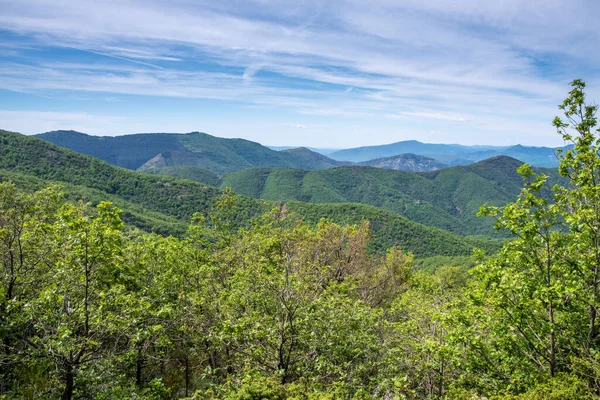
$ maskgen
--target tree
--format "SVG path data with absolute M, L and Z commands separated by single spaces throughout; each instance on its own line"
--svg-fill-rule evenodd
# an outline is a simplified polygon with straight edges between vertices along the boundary
M 448 387 L 456 380 L 460 370 L 457 366 L 462 356 L 462 347 L 453 341 L 453 335 L 456 328 L 455 310 L 462 309 L 467 304 L 464 295 L 468 274 L 456 267 L 440 267 L 432 274 L 422 271 L 415 272 L 409 281 L 407 290 L 396 299 L 390 308 L 388 320 L 390 327 L 389 331 L 387 362 L 395 370 L 397 390 L 402 395 L 417 398 L 429 398 L 444 397 Z M 399 385 L 399 378 L 404 378 L 404 385 Z
M 600 391 L 600 378 L 598 374 L 599 324 L 598 318 L 600 273 L 600 142 L 598 135 L 596 114 L 598 106 L 587 104 L 584 91 L 585 85 L 581 80 L 574 80 L 569 95 L 559 107 L 565 114 L 566 122 L 556 116 L 554 125 L 568 146 L 558 154 L 560 162 L 559 171 L 566 180 L 567 184 L 547 187 L 547 176 L 536 172 L 527 163 L 518 170 L 525 180 L 525 186 L 516 202 L 500 208 L 483 206 L 480 215 L 491 215 L 497 217 L 497 229 L 508 229 L 516 238 L 506 244 L 497 256 L 475 269 L 479 284 L 475 290 L 475 305 L 480 308 L 479 318 L 486 320 L 485 314 L 493 315 L 484 331 L 488 338 L 488 354 L 494 354 L 496 369 L 503 369 L 506 383 L 517 390 L 546 377 L 553 377 L 560 373 L 577 373 L 589 380 L 589 385 Z
M 56 217 L 55 213 L 61 202 L 62 196 L 58 188 L 53 186 L 32 194 L 19 191 L 11 183 L 0 183 L 0 260 L 1 274 L 0 299 L 0 336 L 2 340 L 2 347 L 0 353 L 0 394 L 10 390 L 10 380 L 14 371 L 24 375 L 25 371 L 20 369 L 23 364 L 22 354 L 26 347 L 31 328 L 29 321 L 22 314 L 24 304 L 36 296 L 44 274 L 52 260 L 54 248 L 52 244 L 52 227 Z
M 107 351 L 118 337 L 119 329 L 125 325 L 121 317 L 120 302 L 121 285 L 119 281 L 122 244 L 120 232 L 123 224 L 119 216 L 121 212 L 109 203 L 100 203 L 96 209 L 97 216 L 90 216 L 86 205 L 81 203 L 76 205 L 66 204 L 59 210 L 54 229 L 54 250 L 56 254 L 40 288 L 38 295 L 25 306 L 25 312 L 32 322 L 34 333 L 28 342 L 37 356 L 49 358 L 53 361 L 63 386 L 62 398 L 66 400 L 72 399 L 76 388 L 76 378 L 81 368 L 92 361 L 99 362 L 102 358 L 102 352 Z

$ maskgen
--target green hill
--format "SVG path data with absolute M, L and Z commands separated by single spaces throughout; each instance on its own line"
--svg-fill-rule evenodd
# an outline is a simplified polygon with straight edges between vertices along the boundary
M 33 189 L 55 182 L 63 183 L 71 199 L 82 199 L 90 201 L 110 200 L 123 208 L 130 224 L 149 230 L 159 231 L 163 233 L 180 233 L 194 212 L 207 213 L 221 194 L 220 190 L 187 180 L 141 173 L 113 166 L 95 158 L 70 151 L 34 137 L 26 136 L 14 132 L 0 131 L 0 181 L 9 180 L 24 188 Z M 440 255 L 468 255 L 475 246 L 491 250 L 497 250 L 499 243 L 488 239 L 462 237 L 449 232 L 415 223 L 391 212 L 364 205 L 353 204 L 319 205 L 295 202 L 285 205 L 289 210 L 312 224 L 320 218 L 329 218 L 335 222 L 358 222 L 363 219 L 370 220 L 374 237 L 372 248 L 380 251 L 394 244 L 421 257 Z M 239 200 L 238 218 L 242 224 L 275 205 L 241 196 Z
M 93 156 L 114 165 L 130 169 L 142 169 L 185 166 L 196 166 L 218 174 L 260 166 L 277 167 L 291 167 L 311 170 L 331 167 L 346 164 L 333 160 L 304 148 L 281 151 L 276 151 L 257 143 L 242 139 L 228 139 L 215 137 L 205 133 L 195 132 L 184 134 L 156 133 L 139 134 L 110 137 L 92 136 L 73 131 L 56 131 L 36 135 L 40 138 L 79 153 Z
M 485 203 L 501 205 L 513 200 L 521 190 L 522 178 L 516 171 L 522 162 L 508 157 L 500 156 L 468 166 L 455 167 L 421 174 L 368 167 L 341 167 L 318 171 L 302 171 L 290 169 L 275 169 L 261 168 L 242 171 L 226 175 L 220 187 L 230 187 L 238 193 L 256 198 L 285 201 L 294 200 L 316 203 L 345 203 L 349 202 L 367 204 L 399 214 L 419 223 L 444 229 L 461 234 L 475 234 L 492 235 L 493 220 L 476 217 L 479 207 Z M 545 170 L 554 179 L 559 179 L 555 170 Z
M 185 179 L 209 185 L 215 187 L 219 187 L 221 183 L 221 177 L 218 175 L 199 167 L 191 166 L 175 166 L 173 167 L 165 167 L 151 168 L 143 171 L 151 174 L 168 176 Z

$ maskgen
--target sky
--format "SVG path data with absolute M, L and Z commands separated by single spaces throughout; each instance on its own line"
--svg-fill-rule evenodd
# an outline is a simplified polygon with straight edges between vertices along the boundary
M 600 4 L 597 0 L 232 0 L 0 0 L 0 128 L 30 134 L 68 128 L 94 135 L 115 135 L 146 132 L 203 132 L 222 137 L 239 137 L 270 145 L 298 145 L 333 148 L 344 148 L 409 140 L 438 143 L 557 146 L 562 144 L 551 123 L 574 78 L 586 80 L 588 99 L 600 101 L 600 31 L 597 27 Z

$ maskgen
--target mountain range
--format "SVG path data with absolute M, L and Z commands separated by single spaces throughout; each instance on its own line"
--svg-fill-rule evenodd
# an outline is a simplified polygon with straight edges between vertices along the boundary
M 496 156 L 505 155 L 539 167 L 557 167 L 556 149 L 545 147 L 530 147 L 519 145 L 509 147 L 479 146 L 468 146 L 452 144 L 429 144 L 416 141 L 405 141 L 385 145 L 364 147 L 334 151 L 326 149 L 280 147 L 275 150 L 255 142 L 242 139 L 225 139 L 198 132 L 185 134 L 159 133 L 136 134 L 112 137 L 93 136 L 73 131 L 55 131 L 36 135 L 43 139 L 63 147 L 98 158 L 115 165 L 130 169 L 148 170 L 157 173 L 166 168 L 165 175 L 175 175 L 183 171 L 183 178 L 191 171 L 172 167 L 198 167 L 219 175 L 255 167 L 282 167 L 315 170 L 347 165 L 366 165 L 381 168 L 420 172 L 432 171 L 456 165 L 466 165 Z
M 256 167 L 290 167 L 311 170 L 343 165 L 349 163 L 334 160 L 304 148 L 281 151 L 272 150 L 255 142 L 242 139 L 228 139 L 215 137 L 204 133 L 196 132 L 185 134 L 159 133 L 125 135 L 112 137 L 93 136 L 74 131 L 55 131 L 36 135 L 40 138 L 62 147 L 68 148 L 82 154 L 86 154 L 124 168 L 145 170 L 153 168 L 180 166 L 196 166 L 218 174 Z
M 467 255 L 475 243 L 484 248 L 497 248 L 499 235 L 493 231 L 494 220 L 475 216 L 483 203 L 501 206 L 512 200 L 520 193 L 524 181 L 516 171 L 525 157 L 545 159 L 549 148 L 471 146 L 426 144 L 418 142 L 402 142 L 390 145 L 396 149 L 443 154 L 448 163 L 443 163 L 432 157 L 409 153 L 358 162 L 336 160 L 306 148 L 294 148 L 277 151 L 248 140 L 219 138 L 197 132 L 186 134 L 140 134 L 115 137 L 96 137 L 72 131 L 51 132 L 33 137 L 2 131 L 3 148 L 0 152 L 0 179 L 16 181 L 27 187 L 59 182 L 68 186 L 69 196 L 90 201 L 109 199 L 125 210 L 126 220 L 139 228 L 162 233 L 181 235 L 194 212 L 208 213 L 223 189 L 230 188 L 240 196 L 242 208 L 239 214 L 240 224 L 246 223 L 271 207 L 282 207 L 312 224 L 325 217 L 341 223 L 357 223 L 364 219 L 370 220 L 374 235 L 373 249 L 384 249 L 396 244 L 418 255 Z M 499 155 L 467 165 L 450 166 L 463 156 L 480 157 L 499 152 L 518 154 L 522 159 Z M 561 180 L 556 169 L 536 168 L 550 177 L 550 184 Z M 371 154 L 372 148 L 343 150 L 349 155 L 354 151 Z
M 440 162 L 451 166 L 456 165 L 466 165 L 489 158 L 502 155 L 511 157 L 538 167 L 557 167 L 558 161 L 556 154 L 556 148 L 544 147 L 532 147 L 519 145 L 502 147 L 498 146 L 469 146 L 454 144 L 430 144 L 412 140 L 383 145 L 362 147 L 340 150 L 329 154 L 330 158 L 340 161 L 359 162 L 366 162 L 370 160 L 396 156 L 400 154 L 410 153 L 432 158 Z
M 363 166 L 348 166 L 315 171 L 281 168 L 256 168 L 225 174 L 219 185 L 222 189 L 229 187 L 239 194 L 271 201 L 288 201 L 295 200 L 312 203 L 358 203 L 370 205 L 396 213 L 416 222 L 448 230 L 463 235 L 493 235 L 493 219 L 480 218 L 476 216 L 481 204 L 503 205 L 517 197 L 523 185 L 523 178 L 515 171 L 523 162 L 506 156 L 499 156 L 467 166 L 459 166 L 426 173 L 403 172 Z M 536 169 L 549 176 L 549 183 L 555 183 L 561 180 L 556 169 Z
M 149 231 L 165 234 L 183 235 L 192 215 L 197 212 L 206 216 L 214 207 L 215 203 L 222 193 L 219 189 L 185 179 L 154 175 L 120 168 L 96 158 L 71 151 L 38 138 L 0 130 L 0 181 L 9 181 L 26 190 L 34 190 L 55 183 L 62 184 L 69 200 L 81 200 L 95 204 L 104 200 L 111 201 L 124 210 L 124 220 L 130 225 Z M 295 215 L 309 224 L 315 224 L 325 217 L 335 222 L 347 224 L 359 223 L 363 220 L 369 220 L 373 232 L 372 251 L 384 251 L 393 245 L 414 253 L 416 257 L 469 255 L 475 246 L 492 251 L 498 250 L 501 242 L 490 238 L 460 235 L 441 229 L 412 221 L 396 213 L 370 205 L 357 203 L 319 204 L 298 201 L 268 202 L 240 195 L 237 201 L 236 220 L 242 226 L 273 207 L 283 208 L 291 216 Z

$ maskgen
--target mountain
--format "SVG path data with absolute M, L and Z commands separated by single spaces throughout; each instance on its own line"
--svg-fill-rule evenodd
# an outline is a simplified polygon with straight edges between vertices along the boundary
M 194 213 L 208 214 L 221 194 L 219 190 L 187 180 L 138 172 L 116 167 L 98 159 L 56 146 L 38 138 L 0 130 L 0 181 L 11 181 L 23 188 L 30 190 L 56 183 L 63 184 L 70 200 L 82 200 L 96 203 L 102 200 L 110 200 L 124 209 L 126 222 L 139 228 L 162 233 L 184 234 L 186 226 Z M 316 223 L 323 217 L 339 223 L 358 223 L 365 218 L 370 221 L 373 234 L 372 250 L 381 251 L 395 245 L 412 252 L 418 257 L 441 255 L 469 255 L 474 246 L 494 251 L 499 248 L 500 243 L 491 239 L 461 236 L 444 230 L 419 224 L 386 210 L 363 204 L 311 204 L 293 201 L 285 204 L 288 213 L 297 215 L 309 223 Z M 239 224 L 246 224 L 276 204 L 239 196 L 236 216 Z
M 114 137 L 93 136 L 74 131 L 53 131 L 35 136 L 60 146 L 67 148 L 81 154 L 86 154 L 105 161 L 111 164 L 130 169 L 136 169 L 155 156 L 166 150 L 178 150 L 183 151 L 184 147 L 179 143 L 176 135 L 158 134 L 151 134 L 129 135 Z
M 312 170 L 330 168 L 336 166 L 348 165 L 348 162 L 334 160 L 319 153 L 304 147 L 282 150 L 281 153 L 288 154 L 293 157 L 298 165 L 308 165 L 312 167 L 303 169 L 314 169 Z
M 341 167 L 316 171 L 303 171 L 295 169 L 278 169 L 262 168 L 246 170 L 228 174 L 223 179 L 221 187 L 230 187 L 239 194 L 274 201 L 297 200 L 314 203 L 356 203 L 367 204 L 396 213 L 416 222 L 462 234 L 493 234 L 493 219 L 477 218 L 476 214 L 482 204 L 502 205 L 513 200 L 520 192 L 523 182 L 516 170 L 522 163 L 518 160 L 503 155 L 471 165 L 454 167 L 426 173 L 397 171 L 361 166 Z M 560 180 L 556 170 L 543 170 L 554 181 Z
M 177 177 L 207 184 L 213 186 L 220 186 L 222 175 L 219 175 L 200 167 L 188 164 L 193 164 L 194 160 L 186 160 L 182 157 L 191 158 L 189 155 L 174 155 L 168 152 L 165 152 L 145 163 L 139 170 L 153 174 Z M 332 160 L 320 154 L 304 148 L 295 148 L 293 149 L 283 150 L 282 153 L 288 153 L 294 157 L 299 165 L 309 165 L 314 169 L 322 169 L 329 168 L 340 165 L 346 165 L 350 163 Z M 179 160 L 173 160 L 173 157 L 179 157 Z
M 342 149 L 336 148 L 323 148 L 309 147 L 305 147 L 308 149 L 314 152 L 327 156 L 332 153 L 340 150 Z M 278 151 L 288 150 L 293 149 L 304 147 L 305 146 L 266 146 L 273 150 Z
M 73 131 L 56 131 L 36 135 L 40 138 L 60 146 L 101 159 L 111 164 L 129 169 L 137 169 L 146 170 L 152 168 L 187 166 L 199 167 L 218 174 L 226 173 L 259 166 L 300 168 L 309 170 L 336 166 L 343 164 L 305 148 L 286 151 L 274 151 L 258 143 L 242 139 L 228 139 L 215 137 L 205 133 L 195 132 L 186 134 L 154 133 L 138 134 L 110 137 L 92 136 Z
M 447 163 L 454 159 L 466 154 L 485 150 L 501 151 L 504 147 L 488 146 L 467 146 L 455 144 L 432 144 L 424 143 L 414 140 L 408 140 L 385 145 L 371 146 L 361 147 L 341 150 L 330 154 L 330 157 L 337 160 L 357 162 L 363 162 L 408 153 L 431 157 L 439 161 Z
M 529 147 L 520 145 L 516 145 L 503 151 L 502 154 L 521 160 L 535 166 L 542 167 L 558 167 L 558 160 L 556 151 L 557 149 L 545 147 Z
M 408 171 L 417 172 L 426 172 L 442 169 L 449 166 L 429 157 L 407 153 L 405 154 L 400 154 L 395 156 L 382 158 L 359 163 L 361 165 L 387 169 Z
M 452 166 L 469 164 L 496 156 L 508 156 L 538 167 L 544 167 L 553 168 L 558 166 L 558 160 L 556 156 L 556 148 L 524 146 L 520 145 L 503 147 L 499 146 L 469 146 L 453 144 L 430 144 L 413 140 L 394 143 L 386 145 L 362 147 L 342 150 L 329 154 L 330 157 L 337 160 L 357 162 L 366 162 L 373 159 L 392 157 L 404 153 L 409 153 L 432 158 L 442 163 Z

